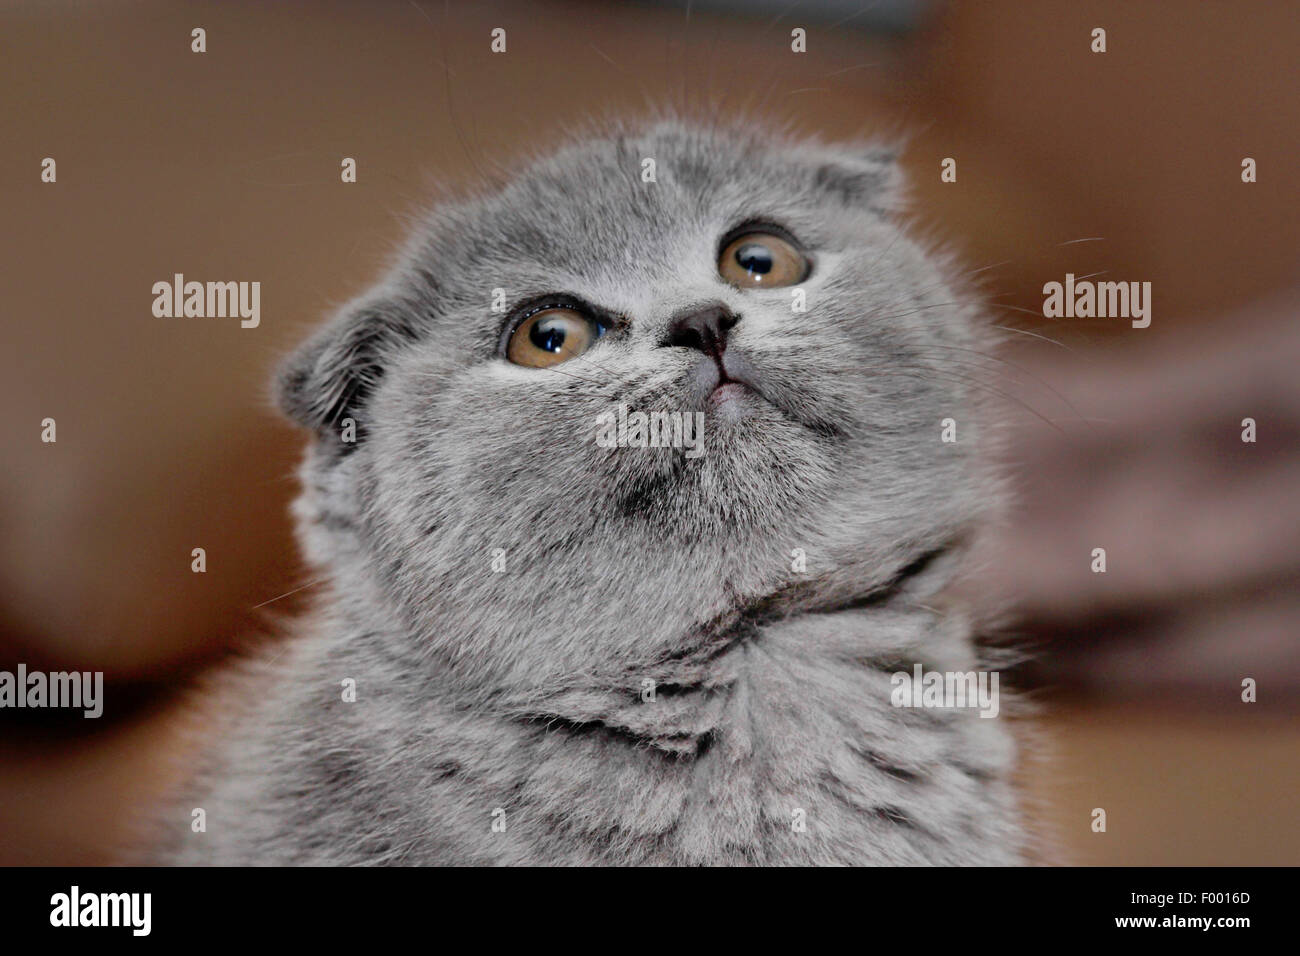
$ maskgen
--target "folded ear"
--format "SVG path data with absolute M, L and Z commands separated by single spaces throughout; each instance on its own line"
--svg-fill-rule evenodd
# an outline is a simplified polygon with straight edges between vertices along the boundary
M 838 146 L 821 151 L 814 176 L 817 187 L 831 192 L 846 204 L 864 206 L 882 214 L 896 210 L 901 205 L 904 182 L 899 160 L 902 147 L 890 144 L 870 143 L 854 147 Z
M 351 451 L 364 435 L 364 406 L 383 376 L 387 358 L 396 345 L 414 338 L 414 328 L 401 304 L 386 295 L 370 295 L 345 306 L 290 356 L 276 375 L 275 390 L 278 406 L 293 420 L 315 432 L 323 440 L 337 442 L 341 451 Z M 350 417 L 355 423 L 355 442 L 342 439 L 344 421 Z

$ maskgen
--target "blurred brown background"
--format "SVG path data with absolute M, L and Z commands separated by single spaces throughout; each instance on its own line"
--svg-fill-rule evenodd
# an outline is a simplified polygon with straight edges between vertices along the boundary
M 97 722 L 46 712 L 0 711 L 0 863 L 103 862 L 131 807 L 159 789 L 194 746 L 178 733 L 176 690 L 243 641 L 275 638 L 273 617 L 302 605 L 304 584 L 285 515 L 302 438 L 275 417 L 265 396 L 268 370 L 329 308 L 365 288 L 403 233 L 402 214 L 524 148 L 550 144 L 590 114 L 639 112 L 648 104 L 769 114 L 831 137 L 906 130 L 917 229 L 954 247 L 979 280 L 1017 348 L 982 370 L 1007 395 L 1008 463 L 1022 498 L 1009 526 L 986 540 L 989 573 L 978 585 L 991 608 L 1008 599 L 1037 658 L 1017 675 L 1042 709 L 1028 724 L 1043 753 L 1024 770 L 1036 818 L 1066 858 L 1085 863 L 1300 864 L 1300 653 L 1300 480 L 1300 186 L 1300 92 L 1293 67 L 1300 26 L 1291 3 L 752 3 L 733 9 L 611 2 L 438 4 L 386 3 L 8 4 L 0 13 L 3 248 L 3 470 L 0 474 L 0 667 L 104 669 L 108 712 Z M 1134 331 L 1125 320 L 1044 320 L 1041 287 L 1070 273 L 1153 283 L 1152 327 Z M 173 275 L 262 282 L 262 325 L 245 331 L 236 320 L 153 318 L 151 285 Z M 1091 808 L 1108 809 L 1109 833 L 1090 833 Z M 1091 548 L 1107 548 L 1108 574 L 1089 572 Z M 1241 678 L 1259 681 L 1259 703 L 1240 703 Z M 358 159 L 358 183 L 339 182 L 342 157 Z M 491 28 L 507 29 L 508 53 L 489 53 Z M 808 53 L 789 52 L 794 26 L 808 30 Z M 1258 443 L 1240 442 L 1242 417 L 1258 420 Z M 207 53 L 190 53 L 190 29 L 207 29 Z M 957 159 L 957 183 L 939 182 L 942 158 Z M 207 549 L 208 573 L 190 572 L 192 548 Z M 57 184 L 39 182 L 45 156 L 57 159 Z M 57 444 L 39 441 L 44 417 L 57 419 Z M 1090 52 L 1092 28 L 1106 28 L 1108 52 Z M 1240 181 L 1245 156 L 1258 161 L 1258 183 Z

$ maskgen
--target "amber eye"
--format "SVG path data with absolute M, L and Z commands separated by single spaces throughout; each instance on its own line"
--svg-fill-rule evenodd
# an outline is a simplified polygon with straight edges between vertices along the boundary
M 772 233 L 755 230 L 738 236 L 725 243 L 719 258 L 718 269 L 723 279 L 738 288 L 767 288 L 793 285 L 807 277 L 809 266 L 807 258 L 787 239 Z
M 564 307 L 550 307 L 530 314 L 511 332 L 505 347 L 506 357 L 515 364 L 531 367 L 545 367 L 555 365 L 582 354 L 607 330 L 603 324 L 575 309 Z

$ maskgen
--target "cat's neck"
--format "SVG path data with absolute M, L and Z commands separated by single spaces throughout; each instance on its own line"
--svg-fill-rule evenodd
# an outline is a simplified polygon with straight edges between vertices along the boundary
M 1002 727 L 975 714 L 899 708 L 893 698 L 893 676 L 919 663 L 927 670 L 966 670 L 975 666 L 968 627 L 962 615 L 921 602 L 886 600 L 740 620 L 709 647 L 657 667 L 628 669 L 614 682 L 511 688 L 472 702 L 437 693 L 437 682 L 409 679 L 383 693 L 408 703 L 389 712 L 391 739 L 422 737 L 415 772 L 438 782 L 436 798 L 481 815 L 485 832 L 470 840 L 478 859 L 525 861 L 557 852 L 574 862 L 922 862 L 938 858 L 969 862 L 968 844 L 950 845 L 945 832 L 1000 829 L 1008 799 L 1001 784 L 1012 756 Z M 1014 843 L 997 850 L 977 839 L 981 853 L 1002 853 L 1011 862 Z M 364 641 L 349 646 L 358 668 L 364 666 Z M 487 829 L 494 813 L 503 818 L 505 830 Z M 988 818 L 970 822 L 977 810 Z

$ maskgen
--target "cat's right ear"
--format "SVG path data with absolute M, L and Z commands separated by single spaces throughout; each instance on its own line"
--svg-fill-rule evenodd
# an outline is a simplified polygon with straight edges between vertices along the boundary
M 338 441 L 341 451 L 349 451 L 364 438 L 365 405 L 384 374 L 387 356 L 396 343 L 412 337 L 411 325 L 399 305 L 385 296 L 370 296 L 347 305 L 298 348 L 279 369 L 274 386 L 277 403 L 285 414 L 299 424 L 315 432 L 320 439 Z M 352 433 L 347 433 L 348 419 L 352 419 Z

